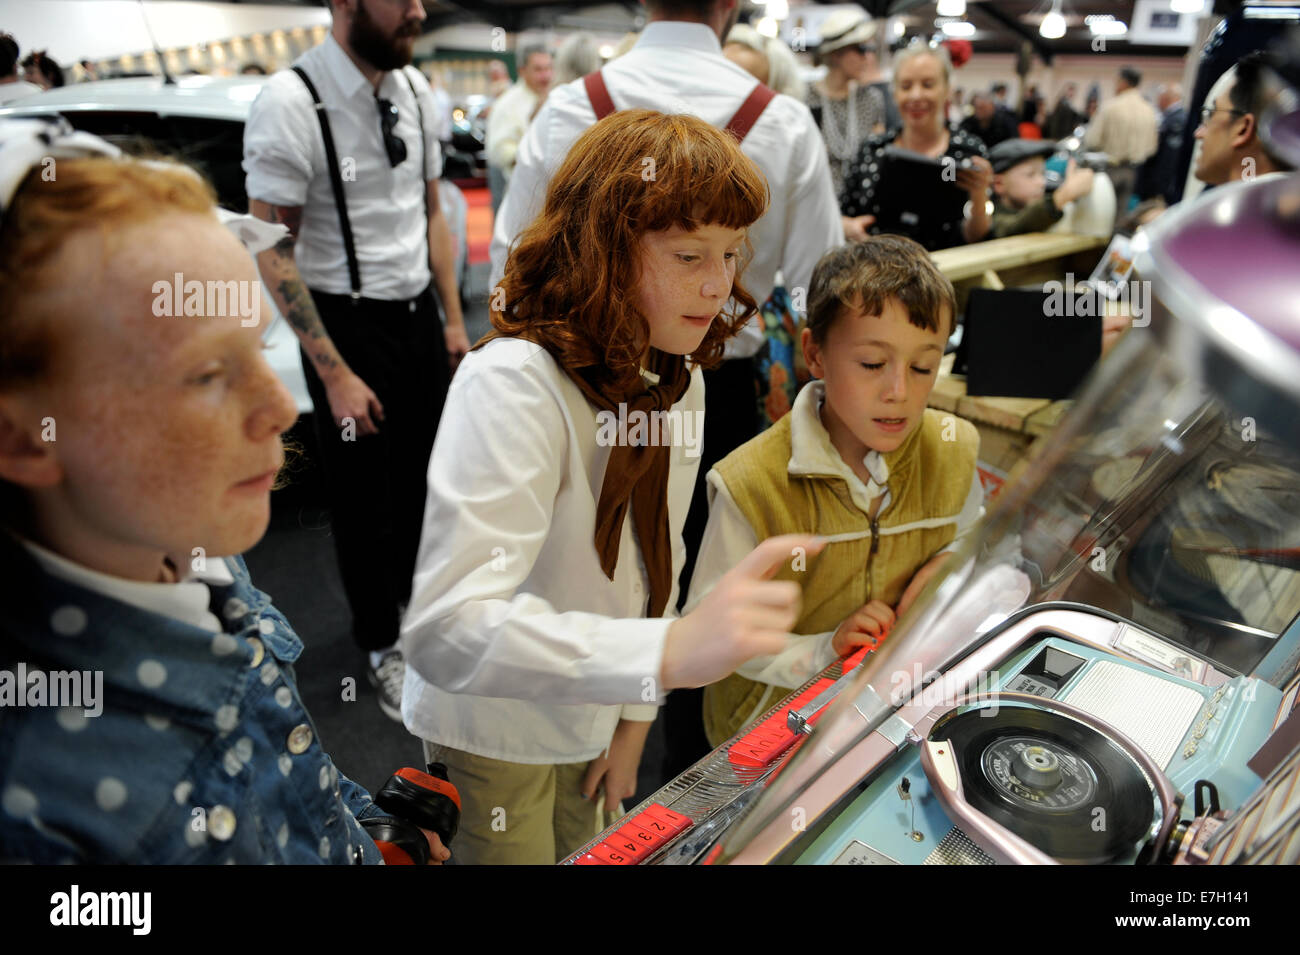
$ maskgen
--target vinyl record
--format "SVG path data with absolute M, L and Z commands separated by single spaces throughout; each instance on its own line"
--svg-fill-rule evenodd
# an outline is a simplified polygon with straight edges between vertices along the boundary
M 1155 820 L 1155 792 L 1136 762 L 1120 746 L 1094 729 L 1061 715 L 1040 709 L 1005 705 L 973 709 L 938 721 L 929 736 L 932 741 L 948 740 L 953 748 L 968 804 L 1054 858 L 1065 862 L 1094 863 L 1110 861 L 1137 848 Z

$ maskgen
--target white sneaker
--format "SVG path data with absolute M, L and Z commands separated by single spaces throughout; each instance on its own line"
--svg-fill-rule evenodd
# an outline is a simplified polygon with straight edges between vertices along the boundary
M 377 690 L 379 704 L 384 713 L 398 723 L 402 723 L 401 708 L 402 691 L 405 673 L 405 663 L 400 651 L 395 648 L 384 653 L 378 665 L 368 667 L 368 677 L 370 682 Z

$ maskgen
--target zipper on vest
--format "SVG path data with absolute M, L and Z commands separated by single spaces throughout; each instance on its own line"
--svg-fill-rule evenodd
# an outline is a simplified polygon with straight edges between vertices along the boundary
M 879 535 L 878 532 L 878 517 L 872 517 L 870 522 L 871 532 L 871 540 L 868 557 L 867 566 L 867 582 L 868 586 L 867 595 L 867 603 L 873 598 L 873 584 L 872 573 L 874 558 L 877 552 Z

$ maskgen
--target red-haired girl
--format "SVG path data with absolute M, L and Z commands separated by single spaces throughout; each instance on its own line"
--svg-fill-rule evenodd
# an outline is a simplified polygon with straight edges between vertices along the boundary
M 766 208 L 766 183 L 730 136 L 691 116 L 630 109 L 597 122 L 574 145 L 550 185 L 541 216 L 520 237 L 492 299 L 494 331 L 466 358 L 453 382 L 430 466 L 424 534 L 402 640 L 409 668 L 402 702 L 405 722 L 449 768 L 464 805 L 456 858 L 464 862 L 553 863 L 588 841 L 598 830 L 597 795 L 610 808 L 633 793 L 645 734 L 666 691 L 716 680 L 767 647 L 781 647 L 797 608 L 797 586 L 765 580 L 799 548 L 815 546 L 811 537 L 774 538 L 755 550 L 692 615 L 671 617 L 684 550 L 680 536 L 696 475 L 704 404 L 700 369 L 720 361 L 724 342 L 744 325 L 756 304 L 737 280 L 748 228 Z

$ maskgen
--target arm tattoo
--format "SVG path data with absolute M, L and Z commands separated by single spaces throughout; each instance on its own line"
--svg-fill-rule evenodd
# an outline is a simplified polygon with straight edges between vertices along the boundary
M 318 371 L 325 372 L 338 368 L 341 363 L 320 318 L 314 303 L 297 270 L 294 254 L 302 217 L 302 208 L 271 205 L 260 202 L 250 203 L 252 213 L 271 222 L 286 225 L 290 233 L 266 253 L 270 258 L 268 278 L 284 302 L 284 317 L 304 341 L 304 346 Z
M 298 237 L 301 224 L 302 212 L 302 207 L 268 206 L 270 214 L 270 222 L 286 225 L 289 230 L 289 246 L 291 251 L 293 243 Z

